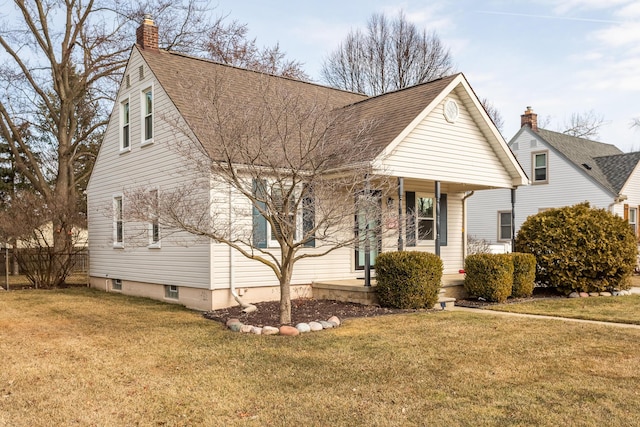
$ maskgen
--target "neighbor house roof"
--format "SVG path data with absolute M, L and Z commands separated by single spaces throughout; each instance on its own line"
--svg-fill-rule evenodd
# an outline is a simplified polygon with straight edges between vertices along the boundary
M 628 163 L 632 159 L 606 159 L 610 157 L 626 156 L 616 146 L 548 130 L 538 129 L 537 134 L 553 148 L 585 174 L 593 179 L 610 192 L 617 195 L 631 172 L 625 173 L 615 170 L 619 164 Z
M 640 160 L 640 152 L 629 153 L 599 157 L 595 158 L 597 164 L 607 177 L 609 182 L 616 191 L 619 194 Z

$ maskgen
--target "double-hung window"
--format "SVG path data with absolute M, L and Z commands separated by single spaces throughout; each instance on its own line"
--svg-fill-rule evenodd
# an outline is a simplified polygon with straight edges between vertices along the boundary
M 533 183 L 536 184 L 548 183 L 549 178 L 548 175 L 548 152 L 536 152 L 532 153 L 533 179 Z
M 158 215 L 159 204 L 158 195 L 158 190 L 152 190 L 150 198 L 151 204 L 151 220 L 149 224 L 149 247 L 154 248 L 160 248 L 160 227 Z
M 636 208 L 629 208 L 628 213 L 628 222 L 630 225 L 635 235 L 639 234 L 638 233 L 638 223 L 637 219 L 638 209 Z
M 498 241 L 510 241 L 512 238 L 512 211 L 502 211 L 498 213 Z
M 434 199 L 418 193 L 416 196 L 416 210 L 415 208 L 417 239 L 418 242 L 425 241 L 431 241 L 435 239 Z
M 154 129 L 153 124 L 153 92 L 152 88 L 147 88 L 149 89 L 144 90 L 142 95 L 143 105 L 143 143 L 148 143 L 152 142 Z
M 122 123 L 121 136 L 121 145 L 120 147 L 121 151 L 130 150 L 130 109 L 129 98 L 121 104 L 121 119 Z
M 119 196 L 114 196 L 113 201 L 114 214 L 113 223 L 113 235 L 114 247 L 123 247 L 124 243 L 124 234 L 123 211 L 123 199 L 121 195 L 117 195 Z

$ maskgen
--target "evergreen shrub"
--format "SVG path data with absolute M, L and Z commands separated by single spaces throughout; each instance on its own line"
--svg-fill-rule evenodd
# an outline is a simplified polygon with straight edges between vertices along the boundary
M 536 260 L 534 255 L 515 252 L 510 254 L 513 264 L 514 269 L 512 290 L 511 295 L 516 298 L 522 298 L 531 297 L 535 286 L 536 264 Z
M 591 208 L 587 202 L 573 206 L 548 210 L 531 216 L 523 223 L 517 236 L 515 249 L 520 252 L 533 254 L 537 260 L 536 281 L 538 285 L 554 287 L 567 294 L 571 292 L 596 292 L 626 289 L 630 287 L 630 278 L 636 264 L 637 252 L 637 239 L 627 221 L 604 209 Z
M 413 251 L 404 251 L 400 252 L 386 252 L 379 255 L 376 259 L 376 278 L 377 282 L 376 289 L 378 300 L 381 306 L 386 307 L 409 309 L 431 308 L 436 304 L 441 284 L 443 269 L 442 260 L 435 254 Z
M 511 295 L 513 283 L 514 265 L 510 254 L 488 254 L 482 253 L 467 256 L 465 260 L 465 274 L 464 287 L 466 292 L 473 296 L 480 297 L 488 301 L 495 302 L 503 302 Z

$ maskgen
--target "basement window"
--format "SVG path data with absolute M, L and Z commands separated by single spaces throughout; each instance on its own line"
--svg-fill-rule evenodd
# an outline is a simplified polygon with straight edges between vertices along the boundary
M 175 299 L 175 300 L 179 299 L 179 291 L 177 286 L 175 285 L 165 285 L 165 297 L 168 299 Z
M 112 279 L 111 282 L 112 287 L 111 285 L 112 290 L 122 290 L 122 280 L 120 279 Z

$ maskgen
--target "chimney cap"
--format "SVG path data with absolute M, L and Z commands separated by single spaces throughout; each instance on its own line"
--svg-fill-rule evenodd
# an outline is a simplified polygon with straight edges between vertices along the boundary
M 145 14 L 144 17 L 143 24 L 148 25 L 155 25 L 152 17 L 151 14 Z

